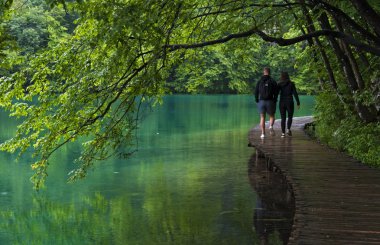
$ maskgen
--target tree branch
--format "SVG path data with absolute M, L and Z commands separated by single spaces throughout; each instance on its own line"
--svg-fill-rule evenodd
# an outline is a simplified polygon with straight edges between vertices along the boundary
M 372 25 L 378 37 L 380 37 L 380 28 L 379 24 L 380 20 L 380 16 L 369 4 L 366 0 L 350 0 L 351 2 L 355 7 L 358 11 L 362 17 L 366 19 L 366 21 Z
M 323 36 L 328 36 L 344 40 L 346 42 L 360 49 L 376 55 L 380 57 L 380 49 L 361 42 L 352 37 L 345 34 L 341 32 L 331 30 L 323 29 L 325 30 L 320 30 L 293 38 L 287 39 L 282 38 L 272 37 L 266 34 L 262 31 L 254 28 L 245 32 L 230 34 L 222 38 L 203 42 L 199 43 L 189 44 L 176 44 L 166 45 L 162 47 L 170 50 L 168 51 L 173 51 L 181 49 L 191 49 L 204 47 L 224 43 L 234 39 L 249 37 L 253 35 L 257 35 L 261 37 L 264 41 L 276 43 L 281 46 L 287 46 L 295 44 L 306 40 L 311 38 Z
M 206 16 L 211 15 L 216 15 L 225 13 L 229 13 L 232 11 L 236 11 L 243 10 L 248 8 L 257 7 L 261 7 L 266 8 L 270 7 L 285 8 L 290 6 L 299 5 L 299 3 L 287 3 L 285 4 L 253 4 L 245 5 L 238 7 L 237 7 L 230 9 L 225 9 L 211 12 L 205 13 L 200 14 L 191 18 L 191 19 L 195 19 L 197 18 Z
M 379 37 L 376 36 L 372 34 L 372 33 L 361 26 L 343 11 L 340 9 L 332 5 L 320 0 L 314 0 L 312 1 L 316 4 L 314 5 L 319 5 L 328 12 L 335 17 L 337 17 L 341 18 L 344 22 L 348 24 L 354 29 L 362 35 L 369 41 L 375 42 L 378 45 L 380 45 L 380 41 Z

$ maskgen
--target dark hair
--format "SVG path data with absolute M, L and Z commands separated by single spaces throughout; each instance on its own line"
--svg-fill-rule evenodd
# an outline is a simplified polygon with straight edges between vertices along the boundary
M 283 72 L 285 71 L 281 72 L 280 80 L 285 81 L 286 80 L 290 80 L 288 72 Z
M 270 68 L 269 67 L 265 67 L 264 70 L 265 71 L 269 74 L 267 75 L 270 75 Z

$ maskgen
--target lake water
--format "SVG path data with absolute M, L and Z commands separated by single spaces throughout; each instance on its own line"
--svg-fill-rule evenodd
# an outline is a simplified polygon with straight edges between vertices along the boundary
M 259 244 L 261 229 L 257 223 L 259 210 L 266 210 L 255 191 L 255 183 L 249 175 L 254 149 L 247 147 L 247 134 L 250 128 L 257 124 L 259 119 L 253 97 L 244 95 L 221 95 L 209 96 L 173 95 L 165 97 L 163 105 L 142 111 L 143 120 L 138 131 L 138 151 L 129 159 L 113 159 L 96 165 L 87 178 L 72 184 L 66 184 L 68 174 L 74 166 L 72 162 L 79 154 L 78 144 L 65 146 L 53 156 L 45 189 L 35 192 L 29 179 L 33 173 L 30 167 L 31 159 L 25 156 L 16 162 L 15 156 L 5 153 L 0 153 L 0 244 Z M 14 121 L 1 113 L 0 140 L 3 141 L 11 136 L 15 128 Z M 295 116 L 311 115 L 315 100 L 310 96 L 301 96 L 302 110 L 296 110 Z M 282 244 L 280 232 L 273 230 L 266 239 L 271 244 Z

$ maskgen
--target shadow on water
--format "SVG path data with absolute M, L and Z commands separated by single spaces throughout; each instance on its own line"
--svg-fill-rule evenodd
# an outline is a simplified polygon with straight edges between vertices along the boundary
M 260 240 L 260 244 L 270 244 L 269 240 L 270 236 L 276 236 L 283 244 L 287 244 L 290 236 L 293 221 L 295 205 L 294 198 L 292 191 L 289 187 L 285 178 L 281 173 L 275 171 L 275 169 L 269 169 L 264 158 L 258 157 L 258 154 L 253 154 L 250 159 L 248 165 L 248 174 L 250 183 L 257 194 L 257 199 L 253 220 L 254 228 Z

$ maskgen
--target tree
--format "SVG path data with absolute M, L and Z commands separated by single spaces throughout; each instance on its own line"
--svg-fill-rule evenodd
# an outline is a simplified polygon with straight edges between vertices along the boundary
M 189 93 L 226 94 L 252 94 L 256 83 L 262 75 L 262 68 L 267 66 L 274 67 L 272 75 L 275 79 L 278 79 L 280 71 L 287 71 L 292 75 L 292 80 L 297 82 L 299 90 L 303 92 L 310 92 L 315 91 L 316 86 L 311 86 L 309 82 L 307 87 L 302 85 L 299 80 L 302 75 L 302 71 L 294 68 L 296 54 L 303 50 L 299 47 L 292 46 L 284 47 L 280 47 L 265 42 L 258 37 L 252 37 L 249 39 L 237 40 L 210 48 L 188 50 L 174 66 L 168 78 L 168 87 L 171 92 Z M 240 48 L 245 45 L 245 49 Z
M 4 59 L 5 55 L 3 51 L 12 47 L 12 38 L 9 36 L 5 27 L 3 24 L 4 21 L 9 18 L 9 9 L 11 6 L 13 2 L 12 0 L 1 0 L 0 3 L 0 58 Z M 3 62 L 1 60 L 0 64 Z
M 219 49 L 221 44 L 231 43 L 237 39 L 235 50 L 245 50 L 252 37 L 258 37 L 274 46 L 285 46 L 296 45 L 300 56 L 306 55 L 315 69 L 308 68 L 318 79 L 322 90 L 329 90 L 331 86 L 344 105 L 365 123 L 375 122 L 379 119 L 377 94 L 372 94 L 378 87 L 378 75 L 380 48 L 378 30 L 373 24 L 377 24 L 379 7 L 376 1 L 351 1 L 352 5 L 338 1 L 307 0 L 287 1 L 227 1 L 219 0 L 171 1 L 115 0 L 110 1 L 92 0 L 69 4 L 78 10 L 80 17 L 72 36 L 64 37 L 54 47 L 43 53 L 37 55 L 27 68 L 9 78 L 3 78 L 0 87 L 2 93 L 1 104 L 15 116 L 24 118 L 15 137 L 2 144 L 2 148 L 11 152 L 18 151 L 22 152 L 32 147 L 38 160 L 31 166 L 36 170 L 35 183 L 38 188 L 47 174 L 48 158 L 62 145 L 80 138 L 86 138 L 77 170 L 73 172 L 71 179 L 85 176 L 88 170 L 96 160 L 101 160 L 116 154 L 127 156 L 131 153 L 121 151 L 133 141 L 133 131 L 136 126 L 139 104 L 148 98 L 158 98 L 166 92 L 166 83 L 173 66 L 181 63 L 189 51 L 202 48 Z
M 11 14 L 8 20 L 4 21 L 3 25 L 7 31 L 7 35 L 13 39 L 14 49 L 3 50 L 6 57 L 3 61 L 3 66 L 0 72 L 1 76 L 8 76 L 28 65 L 30 57 L 34 57 L 39 52 L 47 48 L 49 42 L 52 47 L 67 31 L 65 25 L 65 13 L 62 9 L 56 8 L 53 10 L 48 8 L 44 1 L 23 2 L 16 0 L 10 10 Z
M 21 54 L 34 54 L 40 50 L 46 48 L 49 42 L 52 44 L 59 39 L 59 37 L 65 33 L 66 29 L 57 19 L 63 17 L 64 12 L 52 11 L 45 10 L 43 2 L 38 3 L 40 4 L 33 5 L 29 3 L 25 3 L 19 7 L 17 9 L 10 20 L 6 24 L 9 30 L 10 35 L 16 38 Z

